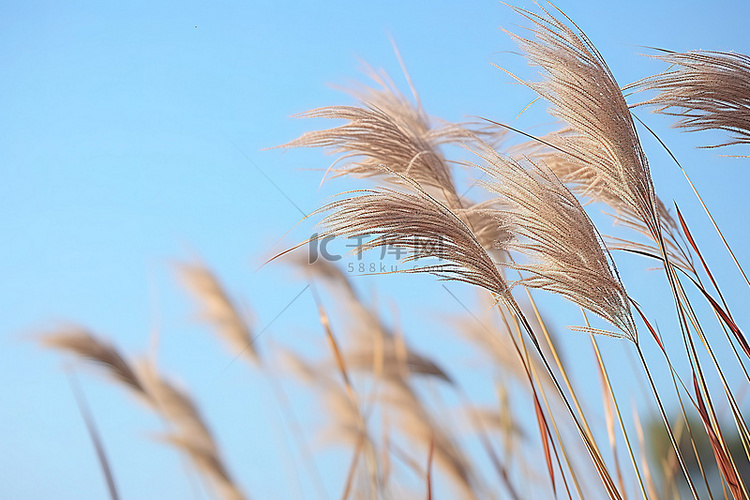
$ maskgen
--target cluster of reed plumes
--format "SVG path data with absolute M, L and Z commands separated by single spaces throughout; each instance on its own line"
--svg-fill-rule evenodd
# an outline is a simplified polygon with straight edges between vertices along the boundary
M 671 66 L 628 87 L 642 101 L 629 105 L 606 62 L 585 34 L 559 10 L 537 6 L 536 12 L 514 9 L 530 23 L 527 39 L 511 33 L 543 79 L 522 82 L 547 101 L 560 129 L 501 149 L 498 137 L 509 139 L 519 132 L 498 122 L 456 124 L 439 122 L 425 113 L 415 91 L 414 102 L 397 91 L 385 75 L 371 72 L 377 87 L 356 93 L 358 104 L 315 109 L 299 116 L 345 121 L 336 127 L 306 133 L 281 148 L 319 147 L 339 156 L 325 176 L 356 178 L 368 185 L 341 195 L 312 214 L 322 227 L 315 238 L 294 248 L 331 237 L 362 237 L 359 253 L 389 247 L 405 250 L 401 273 L 427 273 L 476 287 L 484 313 L 450 319 L 451 329 L 493 366 L 499 401 L 494 409 L 473 404 L 448 370 L 410 344 L 399 328 L 389 327 L 340 269 L 325 260 L 309 263 L 291 249 L 271 260 L 291 262 L 304 272 L 318 305 L 319 327 L 329 343 L 330 359 L 311 359 L 283 348 L 257 350 L 252 323 L 205 265 L 182 266 L 180 276 L 201 307 L 202 317 L 232 352 L 266 376 L 280 402 L 288 400 L 278 375 L 292 376 L 317 395 L 328 425 L 316 432 L 351 449 L 351 461 L 333 498 L 649 498 L 749 498 L 750 434 L 737 394 L 747 388 L 750 347 L 676 204 L 673 212 L 658 198 L 638 132 L 646 130 L 630 112 L 634 105 L 677 116 L 676 125 L 687 130 L 719 129 L 732 134 L 725 146 L 750 142 L 750 58 L 739 54 L 710 52 L 666 53 L 656 56 Z M 221 498 L 248 498 L 235 482 L 195 404 L 160 375 L 154 362 L 133 363 L 109 344 L 82 329 L 49 334 L 40 343 L 98 363 L 120 384 L 162 417 L 169 431 L 162 440 L 182 451 Z M 580 307 L 586 320 L 575 335 L 590 335 L 594 355 L 587 358 L 601 374 L 603 424 L 568 374 L 556 336 L 550 331 L 530 292 L 537 289 L 554 293 Z M 629 418 L 599 350 L 599 342 L 616 342 L 620 349 L 636 354 L 636 372 L 617 375 L 648 381 L 646 397 L 658 414 L 651 441 L 662 435 L 668 446 L 649 460 L 645 432 L 637 412 Z M 675 321 L 658 331 L 649 319 L 649 311 L 629 295 L 612 255 L 632 253 L 659 267 L 674 298 Z M 625 232 L 617 236 L 603 236 L 583 206 L 591 203 L 606 204 Z M 479 200 L 468 200 L 458 188 L 454 168 L 459 163 L 474 177 Z M 304 432 L 296 440 L 306 463 L 300 474 L 318 477 L 316 461 Z M 423 389 L 437 384 L 460 401 L 459 412 Z M 318 294 L 322 290 L 336 299 L 336 324 Z M 100 457 L 114 498 L 118 493 L 104 454 Z M 666 365 L 670 376 L 654 380 L 652 364 Z M 602 319 L 602 326 L 591 326 L 586 311 Z M 320 490 L 306 492 L 312 497 L 328 496 Z M 665 405 L 664 394 L 679 404 Z M 461 157 L 448 159 L 447 149 Z M 287 415 L 300 428 L 298 416 Z

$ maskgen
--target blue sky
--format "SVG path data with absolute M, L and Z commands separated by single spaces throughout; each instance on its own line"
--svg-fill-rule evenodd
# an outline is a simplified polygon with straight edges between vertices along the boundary
M 271 397 L 256 377 L 230 358 L 191 317 L 192 305 L 175 279 L 173 263 L 199 257 L 253 308 L 258 326 L 268 324 L 305 286 L 284 266 L 257 267 L 270 255 L 307 237 L 312 227 L 303 223 L 277 243 L 302 218 L 295 204 L 307 214 L 350 183 L 319 184 L 321 172 L 332 161 L 319 151 L 264 151 L 320 124 L 291 119 L 289 115 L 319 106 L 352 102 L 333 87 L 361 79 L 359 58 L 384 69 L 407 91 L 388 37 L 394 37 L 429 114 L 453 121 L 476 115 L 511 122 L 533 97 L 490 63 L 533 75 L 499 26 L 511 29 L 522 21 L 500 2 L 217 2 L 109 3 L 108 2 L 4 2 L 0 8 L 0 233 L 5 243 L 0 251 L 0 380 L 3 404 L 0 408 L 0 496 L 7 498 L 102 498 L 104 491 L 95 459 L 73 400 L 60 357 L 37 349 L 25 336 L 69 323 L 83 324 L 112 339 L 128 353 L 145 353 L 153 331 L 159 331 L 161 366 L 184 382 L 204 407 L 236 475 L 255 498 L 280 498 L 296 494 L 283 467 L 283 435 Z M 679 50 L 706 49 L 750 51 L 746 22 L 750 9 L 744 1 L 570 2 L 558 4 L 596 43 L 621 85 L 660 70 L 662 66 L 639 55 L 647 45 Z M 148 440 L 160 425 L 121 391 L 85 369 L 77 371 L 104 437 L 124 498 L 186 498 L 192 488 L 176 454 Z M 747 160 L 719 158 L 716 151 L 693 148 L 721 137 L 712 133 L 684 135 L 668 129 L 669 121 L 640 112 L 671 146 L 691 174 L 741 261 L 750 262 L 747 191 L 749 177 Z M 747 295 L 676 168 L 652 139 L 643 137 L 661 197 L 677 198 L 733 300 L 740 322 L 750 319 L 740 308 Z M 461 308 L 430 278 L 408 276 L 379 280 L 377 295 L 384 305 L 408 299 L 417 313 L 437 308 L 458 313 Z M 306 349 L 322 341 L 311 296 L 303 293 L 264 334 L 264 340 Z M 642 278 L 643 261 L 622 259 L 627 288 L 657 314 L 671 304 L 653 290 L 662 285 L 657 272 Z M 579 320 L 576 310 L 547 297 L 539 298 L 558 315 L 561 332 Z M 514 123 L 526 129 L 549 121 L 540 102 Z M 450 345 L 444 333 L 431 340 L 404 317 L 415 344 Z M 334 466 L 324 474 L 336 492 L 341 474 Z M 605 354 L 617 359 L 618 344 L 604 342 Z M 362 290 L 374 291 L 375 281 L 359 280 Z M 571 339 L 570 353 L 589 340 Z M 471 298 L 470 290 L 456 286 L 457 292 Z

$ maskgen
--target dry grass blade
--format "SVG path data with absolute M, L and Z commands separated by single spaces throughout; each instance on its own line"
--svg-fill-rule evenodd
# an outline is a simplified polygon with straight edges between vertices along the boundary
M 664 50 L 662 54 L 651 56 L 670 64 L 670 69 L 632 84 L 639 91 L 655 90 L 659 94 L 636 105 L 656 106 L 654 111 L 679 118 L 674 126 L 691 131 L 716 129 L 728 132 L 732 137 L 732 141 L 708 147 L 718 147 L 737 144 L 750 144 L 750 56 L 732 52 L 692 51 L 681 53 Z
M 557 497 L 557 491 L 551 450 L 554 454 L 555 460 L 561 472 L 561 476 L 568 498 L 572 498 L 570 491 L 550 427 L 551 422 L 558 439 L 560 438 L 554 416 L 549 410 L 549 405 L 543 388 L 539 383 L 539 378 L 534 367 L 533 363 L 529 362 L 529 355 L 523 336 L 519 320 L 523 319 L 526 331 L 531 337 L 532 331 L 524 317 L 520 313 L 513 320 L 514 328 L 518 338 L 518 342 L 510 328 L 508 328 L 514 348 L 522 362 L 526 373 L 534 403 L 538 426 L 545 456 L 545 460 L 553 491 L 554 497 Z M 548 410 L 549 419 L 543 412 L 539 398 L 540 393 Z M 538 353 L 543 356 L 540 346 L 536 338 L 532 338 Z M 552 372 L 544 357 L 541 357 L 550 376 Z M 607 482 L 611 482 L 604 478 L 610 476 L 602 469 L 602 478 Z M 564 396 L 558 383 L 553 379 L 560 395 Z M 564 450 L 564 444 L 560 441 L 561 446 L 567 461 L 567 454 Z M 568 404 L 569 413 L 575 419 L 572 409 Z M 619 500 L 619 496 L 610 494 L 609 498 L 615 498 Z M 583 438 L 583 431 L 579 424 L 579 431 Z M 570 469 L 571 473 L 575 479 L 574 470 Z
M 133 369 L 113 345 L 96 337 L 85 329 L 79 328 L 72 328 L 40 337 L 40 344 L 44 347 L 70 352 L 90 361 L 94 362 L 106 368 L 109 374 L 117 381 L 124 384 L 137 393 L 143 396 L 147 396 L 145 391 L 138 377 Z
M 567 22 L 562 21 L 543 9 L 541 15 L 515 7 L 516 11 L 535 24 L 533 29 L 534 39 L 528 39 L 512 34 L 526 53 L 529 62 L 544 69 L 545 81 L 525 83 L 552 104 L 551 114 L 567 123 L 572 132 L 555 136 L 552 145 L 562 151 L 573 170 L 593 189 L 607 191 L 607 197 L 613 199 L 615 207 L 624 207 L 644 223 L 656 240 L 659 229 L 658 215 L 649 167 L 627 104 L 617 83 L 603 58 L 584 33 L 560 12 Z
M 507 408 L 503 408 L 503 413 L 497 414 L 493 409 L 490 413 L 475 409 L 468 403 L 464 405 L 470 412 L 469 417 L 477 428 L 477 433 L 481 443 L 508 492 L 508 493 L 513 500 L 519 500 L 519 497 L 509 475 L 508 467 L 502 461 L 494 449 L 490 439 L 487 427 L 494 426 L 502 431 L 506 429 L 510 432 L 515 432 L 520 434 L 520 427 L 512 422 Z M 506 458 L 510 458 L 507 449 L 511 444 L 506 442 Z
M 244 315 L 240 312 L 219 281 L 209 269 L 199 264 L 184 264 L 179 266 L 179 275 L 185 285 L 202 306 L 200 318 L 215 327 L 218 333 L 229 345 L 233 353 L 238 355 L 243 354 L 252 362 L 259 362 L 258 354 L 252 339 L 249 325 Z
M 692 280 L 696 286 L 703 294 L 711 305 L 717 315 L 730 329 L 746 355 L 750 358 L 750 345 L 742 332 L 734 321 L 722 294 L 716 281 L 683 218 L 678 206 L 676 206 L 678 216 L 684 232 L 691 246 L 699 258 L 704 270 L 712 283 L 720 298 L 724 307 L 722 308 L 697 280 Z M 727 336 L 728 341 L 736 353 L 736 348 Z M 744 366 L 740 360 L 740 364 L 744 371 Z
M 550 449 L 550 445 L 552 442 L 552 437 L 547 425 L 541 406 L 537 397 L 535 397 L 534 400 L 535 411 L 542 441 L 545 459 L 554 495 L 556 498 L 556 487 L 554 469 Z
M 328 425 L 318 435 L 318 441 L 325 445 L 334 442 L 350 446 L 353 451 L 352 459 L 346 478 L 342 499 L 349 498 L 357 481 L 364 478 L 357 475 L 366 469 L 367 478 L 364 482 L 369 485 L 376 476 L 380 468 L 374 443 L 369 434 L 364 416 L 359 408 L 358 397 L 350 383 L 343 382 L 339 379 L 350 381 L 347 371 L 342 372 L 338 365 L 333 371 L 330 365 L 314 366 L 298 355 L 290 351 L 284 351 L 283 362 L 291 373 L 301 380 L 314 385 L 318 389 L 320 401 L 325 410 Z M 365 489 L 368 494 L 373 492 L 369 486 Z M 337 348 L 332 348 L 335 358 Z M 335 345 L 329 339 L 329 345 Z
M 504 263 L 505 265 L 531 274 L 517 282 L 526 286 L 552 291 L 597 314 L 619 329 L 624 337 L 635 342 L 637 337 L 635 324 L 630 311 L 628 298 L 613 261 L 598 232 L 575 197 L 546 166 L 533 164 L 529 170 L 516 160 L 502 157 L 489 148 L 477 154 L 487 162 L 483 167 L 493 179 L 481 183 L 485 188 L 498 195 L 507 208 L 496 217 L 504 222 L 519 240 L 505 245 L 520 251 L 533 261 L 527 264 Z
M 478 286 L 500 296 L 507 296 L 508 288 L 495 263 L 480 244 L 471 230 L 454 212 L 427 193 L 417 183 L 410 183 L 416 192 L 408 193 L 386 188 L 348 192 L 350 197 L 334 201 L 315 212 L 328 214 L 321 223 L 326 229 L 318 238 L 333 236 L 355 237 L 375 235 L 375 238 L 363 243 L 357 250 L 361 252 L 371 249 L 387 246 L 403 248 L 411 252 L 402 262 L 411 262 L 421 259 L 438 259 L 446 262 L 403 270 L 397 272 L 428 272 L 445 279 L 461 281 Z
M 360 409 L 359 399 L 350 378 L 342 352 L 331 328 L 329 318 L 314 289 L 311 290 L 318 309 L 320 322 L 324 329 L 331 349 L 334 355 L 339 373 L 344 382 L 350 404 L 356 411 L 358 419 L 359 434 L 354 458 L 351 467 L 352 472 L 349 474 L 342 500 L 346 500 L 351 486 L 351 482 L 360 452 L 365 453 L 372 494 L 377 495 L 377 484 L 378 472 L 377 455 L 370 440 L 366 420 Z M 363 447 L 364 443 L 369 446 Z

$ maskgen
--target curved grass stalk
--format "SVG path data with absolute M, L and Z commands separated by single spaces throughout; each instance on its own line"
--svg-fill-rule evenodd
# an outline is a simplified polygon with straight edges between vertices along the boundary
M 518 355 L 521 359 L 529 381 L 531 388 L 538 420 L 549 473 L 553 489 L 556 497 L 556 489 L 554 477 L 554 472 L 549 451 L 550 443 L 569 499 L 572 498 L 562 466 L 557 449 L 552 438 L 547 420 L 541 408 L 536 387 L 534 383 L 534 370 L 530 361 L 520 326 L 516 317 L 512 317 L 516 331 L 519 337 L 523 351 L 519 348 L 518 343 L 509 328 L 508 332 Z M 561 448 L 563 444 L 559 437 L 555 423 L 553 423 Z M 548 409 L 549 419 L 553 418 Z M 540 391 L 544 390 L 540 386 Z
M 665 264 L 665 271 L 674 299 L 678 315 L 678 320 L 689 362 L 693 371 L 696 393 L 699 403 L 703 401 L 700 394 L 701 390 L 705 391 L 708 398 L 708 390 L 704 380 L 695 348 L 692 341 L 685 316 L 685 307 L 681 298 L 679 280 L 676 274 L 676 268 L 670 261 L 669 255 L 661 231 L 655 231 L 656 241 Z M 709 435 L 718 438 L 711 443 L 717 443 L 714 447 L 717 463 L 724 478 L 728 483 L 735 499 L 747 498 L 747 493 L 741 480 L 738 476 L 736 467 L 724 444 L 719 431 L 719 435 L 711 434 L 716 430 L 708 420 L 715 417 L 711 400 L 707 399 L 709 413 L 700 412 Z M 684 462 L 678 449 L 675 449 L 676 454 L 692 492 L 696 495 L 694 486 L 685 467 Z M 684 170 L 658 136 L 646 125 L 639 118 L 638 121 L 652 133 L 678 164 L 693 188 L 694 192 L 698 194 Z M 734 255 L 722 235 L 722 239 L 733 258 Z M 676 444 L 670 429 L 670 438 L 674 448 Z M 744 277 L 744 273 L 738 263 L 734 258 L 734 260 Z M 708 214 L 708 208 L 701 202 Z M 668 423 L 665 419 L 665 425 L 669 427 Z M 698 384 L 698 379 L 700 383 L 700 390 Z M 714 221 L 714 226 L 718 230 Z
M 569 472 L 570 472 L 573 483 L 580 498 L 584 498 L 576 473 L 564 444 L 553 413 L 551 410 L 544 388 L 541 384 L 541 380 L 533 363 L 529 363 L 532 373 L 532 374 L 539 385 L 541 394 L 548 414 L 554 430 L 556 438 L 560 445 L 561 450 Z M 561 469 L 561 473 L 564 478 L 564 473 Z M 570 495 L 570 491 L 568 491 L 568 495 Z
M 648 497 L 641 474 L 636 462 L 628 434 L 625 428 L 624 424 L 617 400 L 613 391 L 607 371 L 605 366 L 596 340 L 594 335 L 590 335 L 596 356 L 598 364 L 606 389 L 607 394 L 614 404 L 620 428 L 626 443 L 630 459 L 636 474 L 643 499 L 648 500 Z M 589 323 L 584 312 L 584 317 L 587 324 Z M 607 406 L 610 403 L 606 402 Z M 616 454 L 615 450 L 612 451 Z
M 674 204 L 683 230 L 693 249 L 699 258 L 704 269 L 709 278 L 721 301 L 729 321 L 723 321 L 719 311 L 714 307 L 714 312 L 721 324 L 727 339 L 734 352 L 740 366 L 748 382 L 750 382 L 750 376 L 740 358 L 735 345 L 729 337 L 726 324 L 734 323 L 728 306 L 721 291 L 708 266 L 684 219 L 676 203 Z M 697 273 L 694 272 L 697 281 L 696 285 L 703 293 L 708 300 L 709 296 L 697 277 Z M 739 343 L 744 347 L 742 343 L 744 337 L 733 330 Z M 709 300 L 713 306 L 713 301 Z
M 747 370 L 742 361 L 736 346 L 729 336 L 728 327 L 736 334 L 736 326 L 733 322 L 728 312 L 724 312 L 721 308 L 705 289 L 697 276 L 693 276 L 687 273 L 685 269 L 675 265 L 675 269 L 681 271 L 683 276 L 687 277 L 701 294 L 706 298 L 710 305 L 725 334 L 728 343 L 732 348 L 740 368 L 744 375 L 746 380 L 750 383 L 750 374 Z M 651 252 L 633 249 L 619 248 L 618 250 L 643 256 L 664 262 L 662 256 Z
M 698 318 L 690 304 L 685 296 L 688 317 L 706 350 L 720 378 L 724 390 L 730 403 L 731 408 L 739 414 L 739 406 L 731 392 L 731 389 L 718 360 L 711 347 L 699 322 Z M 750 439 L 750 433 L 743 418 L 737 422 L 739 434 L 743 437 L 743 441 Z M 684 291 L 681 287 L 680 289 L 684 296 Z
M 697 189 L 691 180 L 687 172 L 671 151 L 656 133 L 634 114 L 630 114 L 652 134 L 662 146 L 677 165 L 685 177 L 692 190 L 702 207 L 731 257 L 735 265 L 746 283 L 750 288 L 750 281 L 736 257 L 730 246 Z
M 367 425 L 361 411 L 357 395 L 351 383 L 344 358 L 331 329 L 329 320 L 326 312 L 315 293 L 314 289 L 311 289 L 318 309 L 321 325 L 324 329 L 331 349 L 334 354 L 339 372 L 344 382 L 347 394 L 351 404 L 356 410 L 359 421 L 359 439 L 346 484 L 342 500 L 347 500 L 353 479 L 359 454 L 363 451 L 367 453 L 370 476 L 371 491 L 373 498 L 377 498 L 378 469 L 376 456 L 367 432 Z
M 83 392 L 74 374 L 75 373 L 67 372 L 69 384 L 73 393 L 76 404 L 94 447 L 100 467 L 105 478 L 108 492 L 111 500 L 119 500 L 119 496 L 113 473 L 100 435 Z
M 703 480 L 710 499 L 713 500 L 713 495 L 697 448 L 692 430 L 685 408 L 682 397 L 680 396 L 674 372 L 672 372 L 671 377 L 678 397 L 678 401 L 682 418 L 681 423 L 687 431 L 691 446 Z M 684 390 L 689 394 L 687 389 L 683 383 Z M 691 402 L 695 405 L 694 399 L 690 398 Z
M 635 345 L 638 356 L 642 366 L 646 374 L 653 394 L 656 400 L 658 408 L 677 459 L 690 488 L 693 497 L 697 500 L 698 496 L 689 473 L 685 464 L 676 439 L 672 430 L 652 376 L 645 359 L 640 344 L 636 343 Z M 648 322 L 644 314 L 638 305 L 633 300 L 633 305 L 659 345 L 666 358 L 668 359 L 666 352 L 654 329 Z
M 508 468 L 501 462 L 500 458 L 495 451 L 490 440 L 484 425 L 480 416 L 476 414 L 476 410 L 469 401 L 465 394 L 461 391 L 457 390 L 456 394 L 461 398 L 463 407 L 469 408 L 474 417 L 474 419 L 479 427 L 478 434 L 482 446 L 489 457 L 492 464 L 503 484 L 506 488 L 510 496 L 514 500 L 521 500 L 510 478 Z
M 594 445 L 596 445 L 595 441 L 587 420 L 576 395 L 573 389 L 566 371 L 563 366 L 554 343 L 551 338 L 544 322 L 542 319 L 535 302 L 529 290 L 525 289 L 529 300 L 537 320 L 544 335 L 546 343 L 549 347 L 555 361 L 556 365 L 562 376 L 567 388 L 570 393 L 579 416 L 588 435 Z
M 686 303 L 687 315 L 689 319 L 705 348 L 720 378 L 724 392 L 730 405 L 734 421 L 747 457 L 750 461 L 750 453 L 748 449 L 748 441 L 750 441 L 750 434 L 746 423 L 742 417 L 739 407 L 732 393 L 727 380 L 713 351 L 704 334 L 697 317 L 686 297 L 684 297 Z M 731 455 L 726 448 L 722 438 L 721 440 L 727 456 L 733 462 Z M 719 426 L 714 417 L 713 425 Z M 704 389 L 707 393 L 708 389 L 704 384 Z M 684 290 L 680 289 L 684 296 Z M 736 472 L 736 465 L 733 466 Z M 721 433 L 719 432 L 719 436 L 721 439 Z
M 510 310 L 513 318 L 518 320 L 530 338 L 545 367 L 571 418 L 576 425 L 579 435 L 583 441 L 609 497 L 613 499 L 621 500 L 621 497 L 609 473 L 605 463 L 593 439 L 589 439 L 588 435 L 581 424 L 576 417 L 574 412 L 566 396 L 545 356 L 533 331 L 527 319 L 517 304 L 514 303 L 509 305 Z
M 641 465 L 644 471 L 645 480 L 649 494 L 651 498 L 659 498 L 656 489 L 646 455 L 645 447 L 645 440 L 642 426 L 635 402 L 632 400 L 632 412 L 640 449 L 640 457 Z
M 688 328 L 687 318 L 693 319 L 691 313 L 692 309 L 674 270 L 670 268 L 674 274 L 676 290 L 679 295 L 678 300 L 681 327 L 683 331 L 683 337 L 693 373 L 693 380 L 699 414 L 710 439 L 715 456 L 717 466 L 726 480 L 735 499 L 747 498 L 747 493 L 744 483 L 739 475 L 735 462 L 727 447 L 720 428 L 694 343 Z M 699 336 L 706 344 L 709 354 L 713 354 L 703 336 L 700 332 Z M 716 367 L 723 380 L 723 375 L 717 362 Z M 698 325 L 696 320 L 694 326 Z

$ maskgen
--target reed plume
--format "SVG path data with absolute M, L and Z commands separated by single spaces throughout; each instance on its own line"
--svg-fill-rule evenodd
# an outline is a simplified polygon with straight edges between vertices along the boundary
M 202 306 L 199 314 L 199 318 L 215 328 L 217 333 L 228 345 L 234 354 L 243 356 L 253 363 L 259 363 L 259 356 L 251 334 L 250 321 L 246 314 L 241 312 L 218 279 L 206 266 L 198 263 L 180 265 L 178 269 L 181 280 L 197 301 Z
M 558 151 L 564 154 L 572 169 L 591 190 L 606 191 L 606 196 L 617 210 L 628 210 L 643 222 L 655 241 L 659 241 L 660 222 L 648 162 L 641 145 L 631 114 L 620 88 L 605 61 L 588 37 L 561 12 L 567 23 L 543 9 L 541 15 L 520 8 L 513 9 L 535 25 L 531 30 L 534 40 L 510 33 L 518 42 L 530 63 L 543 69 L 545 79 L 538 82 L 523 82 L 552 104 L 550 114 L 564 121 L 570 127 L 570 133 L 556 135 L 551 144 Z
M 461 204 L 449 165 L 440 149 L 443 144 L 459 144 L 473 140 L 479 132 L 471 132 L 462 126 L 450 123 L 434 124 L 419 104 L 414 104 L 383 78 L 373 75 L 381 88 L 367 88 L 355 94 L 359 100 L 359 106 L 333 106 L 318 108 L 295 116 L 301 118 L 320 118 L 346 120 L 344 125 L 328 129 L 308 132 L 296 139 L 278 147 L 285 148 L 310 147 L 322 147 L 339 156 L 332 168 L 340 162 L 344 162 L 342 168 L 337 170 L 337 175 L 352 175 L 358 177 L 382 176 L 384 172 L 381 166 L 385 165 L 402 176 L 414 180 L 438 196 L 452 208 L 459 208 Z M 391 176 L 387 180 L 398 182 L 401 178 Z
M 198 261 L 178 266 L 179 278 L 194 300 L 198 316 L 234 354 L 263 367 L 250 375 L 265 375 L 306 466 L 315 463 L 292 409 L 302 404 L 305 420 L 320 410 L 324 428 L 314 436 L 344 444 L 352 457 L 340 498 L 378 499 L 451 496 L 459 498 L 602 497 L 614 499 L 658 497 L 650 472 L 657 470 L 644 457 L 648 443 L 635 413 L 640 450 L 631 446 L 632 427 L 620 409 L 633 374 L 611 384 L 615 374 L 591 337 L 603 391 L 587 398 L 550 332 L 532 296 L 533 288 L 553 292 L 610 322 L 612 331 L 586 327 L 576 329 L 632 341 L 672 446 L 665 482 L 677 497 L 686 493 L 674 472 L 681 467 L 694 498 L 724 490 L 724 497 L 749 498 L 743 480 L 750 455 L 750 435 L 735 390 L 750 377 L 730 334 L 748 356 L 750 348 L 680 211 L 678 225 L 656 193 L 630 108 L 610 69 L 587 36 L 562 11 L 539 7 L 542 13 L 514 9 L 533 25 L 527 38 L 511 34 L 542 74 L 541 81 L 523 82 L 551 104 L 550 114 L 563 122 L 561 129 L 499 153 L 504 134 L 493 121 L 478 125 L 444 123 L 426 113 L 409 79 L 414 98 L 401 94 L 384 73 L 371 73 L 375 85 L 352 92 L 358 102 L 349 106 L 327 106 L 296 116 L 340 121 L 333 127 L 306 133 L 278 148 L 321 148 L 337 157 L 325 174 L 366 180 L 376 187 L 345 192 L 310 215 L 321 216 L 321 232 L 305 243 L 336 236 L 359 239 L 356 252 L 406 250 L 396 272 L 420 272 L 478 287 L 483 311 L 476 315 L 455 296 L 467 312 L 452 322 L 436 310 L 437 320 L 473 345 L 470 369 L 453 371 L 444 358 L 453 355 L 430 334 L 423 338 L 441 350 L 439 357 L 413 343 L 360 295 L 343 271 L 327 260 L 296 262 L 306 273 L 307 291 L 312 294 L 331 350 L 321 358 L 308 358 L 309 339 L 299 339 L 304 357 L 274 343 L 267 363 L 253 345 L 253 318 L 210 269 Z M 73 327 L 40 338 L 42 346 L 70 353 L 101 366 L 107 377 L 133 394 L 166 425 L 156 439 L 177 449 L 223 499 L 240 500 L 246 497 L 232 477 L 213 433 L 191 395 L 162 374 L 153 360 L 134 361 L 86 329 Z M 626 87 L 656 95 L 637 104 L 677 118 L 677 126 L 686 130 L 722 130 L 733 137 L 719 146 L 750 143 L 750 57 L 732 52 L 664 52 L 656 57 L 672 67 Z M 681 339 L 671 330 L 663 337 L 628 295 L 609 251 L 617 248 L 657 258 L 664 265 L 677 308 Z M 714 334 L 704 327 L 683 285 L 689 279 L 710 303 L 742 370 L 724 370 L 725 348 L 713 350 Z M 584 209 L 586 203 L 608 204 L 616 221 L 649 239 L 602 238 Z M 697 411 L 709 444 L 701 444 L 695 431 L 668 415 L 660 395 L 673 388 L 685 423 Z M 460 387 L 468 381 L 475 391 L 481 358 L 488 358 L 491 375 L 481 386 L 497 385 L 498 399 L 474 401 Z M 453 167 L 463 163 L 482 176 L 475 183 L 486 190 L 476 202 L 466 199 Z M 312 387 L 313 397 L 287 396 L 278 374 L 284 373 Z M 642 350 L 632 311 L 640 317 L 656 344 L 653 351 Z M 331 322 L 312 281 L 325 283 L 335 308 Z M 666 360 L 669 377 L 656 378 L 643 352 Z M 718 394 L 725 396 L 737 430 L 728 432 Z M 452 161 L 456 145 L 477 156 L 473 162 Z M 498 476 L 490 478 L 477 450 L 480 444 Z M 589 411 L 600 398 L 604 401 L 605 422 Z M 575 351 L 576 372 L 586 373 L 586 355 Z M 688 359 L 676 359 L 672 352 L 681 340 Z M 697 472 L 691 463 L 713 454 L 717 467 L 705 460 Z M 683 237 L 703 267 L 699 277 Z M 273 485 L 279 496 L 288 495 L 285 485 Z M 720 378 L 705 372 L 709 359 Z M 528 302 L 517 302 L 518 290 L 528 294 Z M 331 325 L 343 317 L 341 335 Z M 439 491 L 444 484 L 457 487 L 449 493 Z M 625 449 L 633 468 L 629 477 Z M 310 480 L 319 475 L 313 464 Z M 703 286 L 705 273 L 712 287 Z
M 246 498 L 229 474 L 220 455 L 219 449 L 210 431 L 204 421 L 197 407 L 188 395 L 160 376 L 153 363 L 146 361 L 134 364 L 127 361 L 114 346 L 83 329 L 70 329 L 42 336 L 40 342 L 41 346 L 68 352 L 104 367 L 109 375 L 117 382 L 123 384 L 136 396 L 169 424 L 170 432 L 159 439 L 175 447 L 186 455 L 199 473 L 207 477 L 224 500 L 241 500 Z
M 609 214 L 616 223 L 633 230 L 650 239 L 651 243 L 616 237 L 605 237 L 608 249 L 634 251 L 658 257 L 660 252 L 654 235 L 629 205 L 622 203 L 622 199 L 615 195 L 606 183 L 601 181 L 597 171 L 578 161 L 548 144 L 561 143 L 563 137 L 575 134 L 570 128 L 544 135 L 544 142 L 532 141 L 525 142 L 511 149 L 509 153 L 527 156 L 534 162 L 543 163 L 584 203 L 603 203 L 609 206 L 614 212 Z M 672 263 L 686 270 L 694 270 L 692 258 L 686 248 L 679 226 L 662 200 L 655 193 L 654 197 L 662 233 L 668 254 Z
M 500 202 L 507 206 L 499 212 L 495 219 L 502 220 L 516 238 L 506 244 L 508 248 L 520 252 L 532 261 L 525 264 L 507 263 L 503 265 L 531 274 L 516 282 L 525 286 L 552 291 L 597 314 L 619 329 L 623 336 L 636 342 L 636 331 L 634 321 L 630 313 L 629 300 L 614 263 L 600 235 L 576 198 L 545 164 L 533 164 L 527 170 L 519 161 L 509 157 L 503 157 L 490 148 L 476 153 L 486 162 L 480 167 L 490 174 L 491 180 L 480 182 L 487 190 L 498 195 Z
M 40 337 L 39 342 L 42 347 L 73 353 L 82 358 L 95 363 L 105 368 L 107 374 L 117 382 L 122 383 L 132 391 L 147 398 L 147 394 L 133 368 L 113 345 L 105 340 L 99 339 L 86 329 L 78 327 L 71 327 Z
M 653 106 L 655 112 L 678 118 L 674 126 L 690 131 L 717 129 L 729 133 L 731 141 L 707 147 L 718 147 L 739 144 L 750 144 L 750 56 L 732 52 L 700 51 L 676 52 L 664 50 L 654 57 L 671 65 L 668 70 L 641 80 L 629 86 L 639 91 L 656 91 L 657 95 L 641 102 L 635 106 Z
M 413 192 L 405 192 L 389 188 L 352 191 L 344 194 L 350 197 L 333 201 L 315 213 L 327 213 L 321 224 L 325 229 L 318 237 L 322 239 L 330 236 L 361 237 L 372 235 L 377 237 L 364 243 L 356 250 L 360 253 L 370 249 L 388 246 L 398 247 L 412 252 L 401 261 L 407 263 L 430 258 L 446 262 L 400 270 L 400 272 L 428 272 L 445 279 L 456 280 L 479 286 L 502 297 L 507 297 L 508 287 L 496 264 L 484 249 L 468 226 L 450 209 L 422 189 L 420 185 L 403 177 L 399 178 L 412 186 Z

